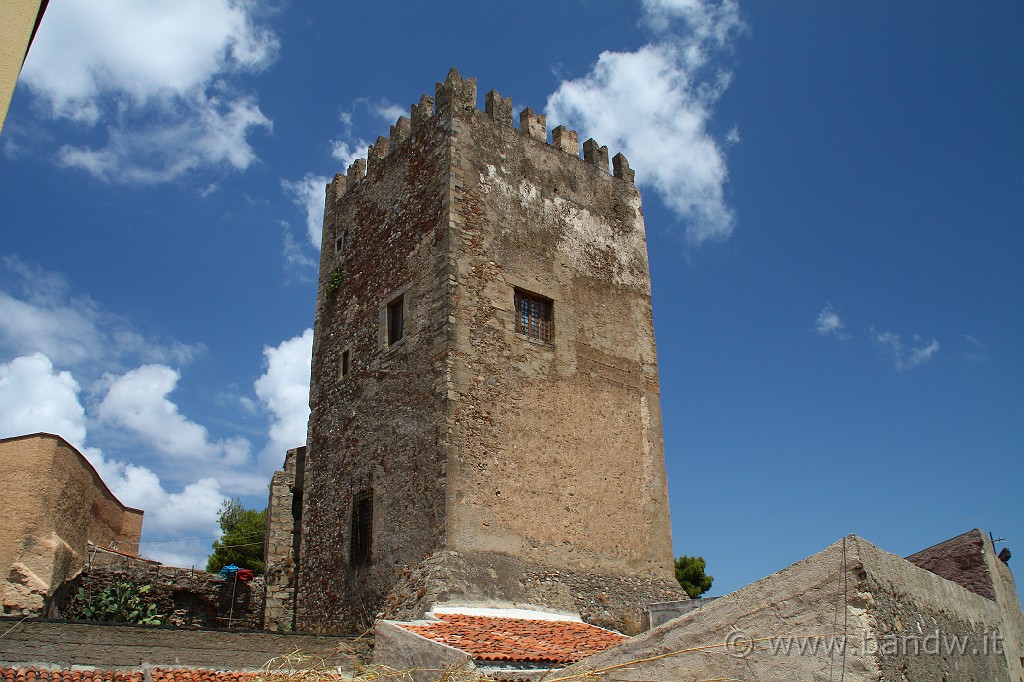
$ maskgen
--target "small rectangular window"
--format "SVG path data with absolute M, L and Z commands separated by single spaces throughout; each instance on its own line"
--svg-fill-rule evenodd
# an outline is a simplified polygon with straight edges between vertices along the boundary
M 404 330 L 404 296 L 399 296 L 388 304 L 387 309 L 387 338 L 389 346 L 394 345 L 403 338 Z
M 347 349 L 342 351 L 341 359 L 339 369 L 339 376 L 343 378 L 347 377 L 350 371 L 350 351 Z
M 527 292 L 516 290 L 515 295 L 516 321 L 516 332 L 535 340 L 552 343 L 554 330 L 553 317 L 553 301 Z
M 347 240 L 348 230 L 345 228 L 337 238 L 335 244 L 336 254 L 340 256 L 344 256 L 345 251 L 347 244 Z
M 372 538 L 372 527 L 373 505 L 372 492 L 364 492 L 354 498 L 353 502 L 350 535 L 350 563 L 354 566 L 362 565 L 370 558 Z

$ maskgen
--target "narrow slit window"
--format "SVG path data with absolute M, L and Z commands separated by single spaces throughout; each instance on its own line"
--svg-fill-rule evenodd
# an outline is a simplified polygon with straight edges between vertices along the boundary
M 346 349 L 342 351 L 341 359 L 339 369 L 339 373 L 341 378 L 347 377 L 350 371 L 350 351 Z
M 517 290 L 515 294 L 516 320 L 516 332 L 527 336 L 532 339 L 544 342 L 552 342 L 554 329 L 553 324 L 553 301 L 526 292 Z
M 365 492 L 354 498 L 352 511 L 350 535 L 351 539 L 350 546 L 350 563 L 354 566 L 362 565 L 369 560 L 371 551 L 373 504 L 372 492 Z
M 399 296 L 387 305 L 387 337 L 389 346 L 396 344 L 403 338 L 404 332 L 404 296 Z

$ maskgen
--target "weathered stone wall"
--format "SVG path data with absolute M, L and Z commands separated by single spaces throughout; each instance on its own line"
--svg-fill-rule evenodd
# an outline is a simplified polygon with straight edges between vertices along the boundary
M 305 446 L 287 451 L 283 470 L 274 472 L 270 486 L 267 520 L 267 533 L 264 553 L 265 569 L 265 594 L 263 624 L 267 630 L 288 631 L 295 629 L 294 615 L 295 588 L 298 571 L 298 551 L 301 538 L 301 524 L 302 484 L 305 455 Z
M 983 539 L 986 549 L 983 553 L 993 580 L 995 598 L 1002 615 L 1002 632 L 1007 658 L 1011 664 L 1011 670 L 1016 670 L 1011 677 L 1019 682 L 1024 682 L 1024 616 L 1013 576 L 1008 564 L 999 559 L 988 535 L 976 529 Z
M 105 485 L 95 470 L 78 451 L 59 436 L 42 433 L 0 440 L 0 534 L 0 613 L 40 613 L 51 590 L 83 568 L 88 543 L 115 547 L 124 552 L 138 553 L 143 511 L 122 505 Z
M 1003 626 L 1000 632 L 1007 659 L 1016 670 L 1016 681 L 1024 680 L 1024 618 L 1013 577 L 1008 565 L 999 559 L 989 536 L 980 529 L 974 529 L 907 557 L 908 561 L 935 574 L 958 584 L 975 593 L 995 601 L 1001 610 Z
M 402 567 L 414 565 L 440 546 L 444 530 L 445 444 L 448 437 L 443 420 L 448 326 L 447 230 L 443 222 L 449 163 L 448 135 L 431 116 L 433 101 L 427 96 L 413 111 L 412 121 L 403 117 L 396 125 L 390 141 L 381 139 L 371 152 L 369 168 L 359 162 L 332 182 L 327 194 L 314 341 L 301 552 L 296 619 L 299 629 L 368 629 Z M 370 561 L 356 566 L 350 560 L 353 498 L 372 491 L 372 545 Z M 401 295 L 404 309 L 403 339 L 391 346 L 386 335 L 386 306 Z M 342 378 L 341 367 L 347 351 L 350 372 Z M 337 251 L 338 237 L 344 237 L 344 249 Z
M 607 150 L 588 140 L 581 160 L 575 134 L 560 127 L 548 145 L 543 116 L 524 110 L 518 130 L 511 125 L 511 102 L 491 92 L 484 113 L 476 109 L 476 82 L 453 73 L 436 89 L 437 113 L 428 95 L 371 148 L 366 166 L 358 161 L 328 187 L 314 346 L 310 428 L 297 619 L 301 627 L 352 627 L 395 605 L 415 611 L 439 601 L 516 601 L 599 614 L 604 624 L 636 630 L 643 599 L 670 600 L 683 595 L 674 581 L 645 237 L 639 197 L 624 157 L 616 156 L 614 176 L 609 174 Z M 555 337 L 541 342 L 515 332 L 517 289 L 553 301 Z M 365 566 L 352 566 L 349 557 L 354 496 L 373 493 L 373 551 Z M 400 295 L 405 303 L 405 338 L 388 345 L 386 305 Z M 431 554 L 433 569 L 413 595 L 389 592 Z M 607 585 L 626 590 L 609 597 Z
M 44 664 L 48 667 L 89 666 L 111 669 L 156 666 L 180 668 L 202 668 L 233 671 L 258 670 L 268 662 L 296 651 L 319 658 L 328 658 L 331 663 L 345 667 L 352 654 L 367 657 L 367 642 L 346 637 L 312 636 L 307 634 L 251 632 L 216 630 L 186 630 L 160 626 L 55 622 L 0 617 L 0 663 L 11 665 Z
M 0 73 L 0 130 L 2 130 L 19 75 L 32 38 L 34 28 L 41 11 L 41 7 L 46 5 L 38 0 L 5 0 L 0 15 Z
M 82 604 L 76 595 L 81 586 L 88 597 L 98 594 L 106 587 L 119 582 L 128 582 L 138 586 L 151 585 L 150 591 L 142 597 L 144 602 L 155 604 L 158 612 L 164 616 L 162 624 L 183 627 L 258 629 L 262 627 L 264 590 L 263 577 L 258 577 L 248 583 L 227 579 L 199 570 L 164 566 L 154 562 L 125 559 L 105 565 L 94 565 L 63 585 L 55 594 L 51 614 L 56 618 L 71 620 L 83 619 Z
M 467 555 L 474 552 L 510 554 L 538 567 L 660 578 L 674 586 L 657 371 L 645 236 L 639 194 L 630 180 L 610 175 L 606 149 L 584 162 L 573 145 L 566 151 L 546 143 L 542 117 L 525 110 L 519 129 L 478 110 L 454 120 L 456 199 L 453 204 L 459 239 L 453 239 L 458 272 L 455 308 L 454 364 L 449 405 L 453 435 L 448 492 L 450 514 L 448 548 Z M 516 332 L 516 289 L 552 300 L 555 332 L 551 342 L 539 342 Z
M 906 557 L 908 561 L 922 568 L 961 585 L 975 593 L 990 599 L 995 599 L 995 589 L 984 555 L 988 543 L 980 530 L 975 529 Z
M 579 614 L 586 622 L 634 635 L 643 630 L 643 605 L 679 598 L 679 584 L 643 575 L 615 574 L 596 571 L 588 567 L 573 569 L 539 566 L 514 555 L 501 553 L 470 553 L 445 550 L 430 556 L 394 588 L 384 610 L 391 619 L 404 620 L 420 618 L 429 606 L 443 604 L 474 605 L 493 607 L 542 606 L 559 612 Z

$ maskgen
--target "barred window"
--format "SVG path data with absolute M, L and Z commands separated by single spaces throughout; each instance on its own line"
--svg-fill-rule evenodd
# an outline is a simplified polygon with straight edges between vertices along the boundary
M 354 498 L 352 511 L 350 535 L 350 565 L 355 566 L 363 564 L 369 559 L 370 555 L 372 536 L 372 525 L 373 507 L 372 492 L 364 492 Z
M 551 300 L 524 291 L 516 290 L 515 295 L 516 319 L 516 332 L 523 334 L 533 339 L 545 342 L 552 342 L 554 330 L 553 319 L 553 304 Z

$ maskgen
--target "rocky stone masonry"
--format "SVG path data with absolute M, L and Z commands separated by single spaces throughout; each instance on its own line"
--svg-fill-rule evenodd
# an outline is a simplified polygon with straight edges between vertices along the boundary
M 491 90 L 481 112 L 476 107 L 476 82 L 453 72 L 418 103 L 327 188 L 315 330 L 295 619 L 297 628 L 324 631 L 359 629 L 391 605 L 417 612 L 437 603 L 508 602 L 591 613 L 603 622 L 630 631 L 645 598 L 678 599 L 683 594 L 674 582 L 647 257 L 640 201 L 626 157 L 616 154 L 609 174 L 608 149 L 589 139 L 581 160 L 577 133 L 558 126 L 548 140 L 545 116 L 524 108 L 514 128 L 511 101 Z M 543 339 L 516 332 L 515 295 L 528 295 L 553 307 L 553 338 Z M 353 559 L 352 522 L 357 498 L 370 513 L 370 553 Z M 402 318 L 402 339 L 388 338 L 396 310 Z M 426 571 L 427 576 L 412 592 L 404 590 L 408 577 Z
M 984 558 L 989 544 L 983 534 L 975 529 L 906 557 L 909 562 L 959 584 L 975 593 L 992 600 L 996 598 L 992 576 Z
M 264 627 L 269 630 L 290 631 L 294 629 L 294 606 L 298 547 L 301 530 L 299 519 L 302 501 L 302 471 L 304 467 L 305 446 L 287 451 L 284 469 L 274 473 L 270 486 L 265 553 L 266 572 L 265 576 Z

